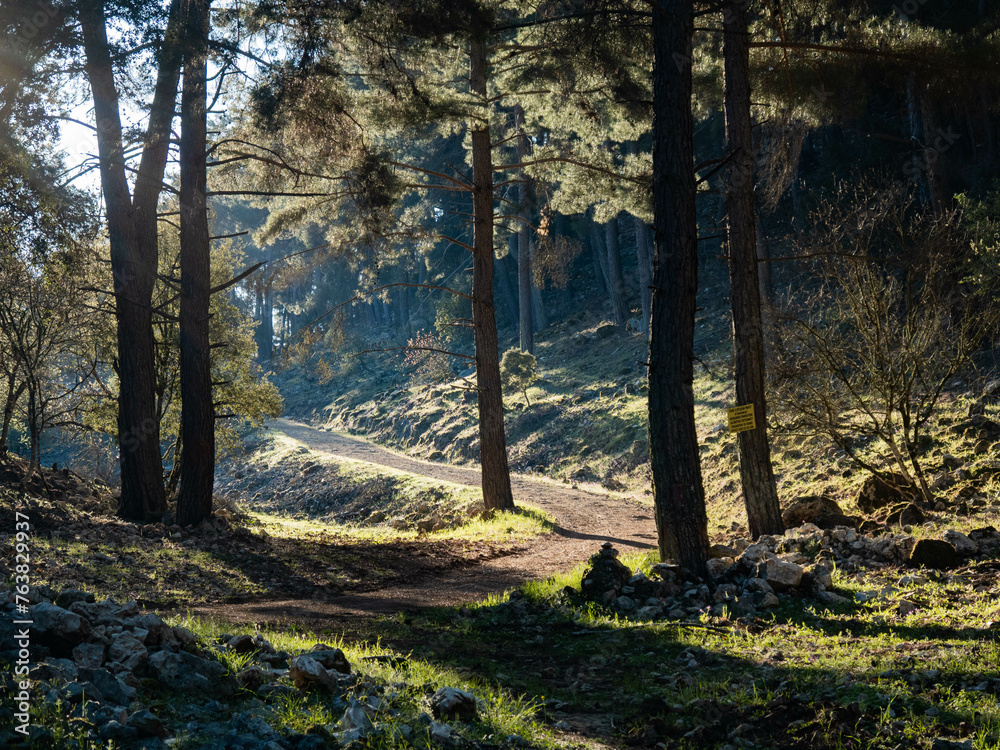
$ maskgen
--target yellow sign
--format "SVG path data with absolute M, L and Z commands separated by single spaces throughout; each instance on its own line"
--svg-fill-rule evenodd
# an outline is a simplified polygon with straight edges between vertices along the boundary
M 754 404 L 751 403 L 727 409 L 729 432 L 732 434 L 755 429 L 756 425 L 755 423 Z

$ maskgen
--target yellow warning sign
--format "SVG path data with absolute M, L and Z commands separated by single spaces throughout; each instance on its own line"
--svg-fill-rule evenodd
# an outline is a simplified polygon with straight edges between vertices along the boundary
M 728 427 L 731 434 L 755 429 L 756 425 L 755 423 L 754 404 L 751 403 L 727 409 L 728 417 Z

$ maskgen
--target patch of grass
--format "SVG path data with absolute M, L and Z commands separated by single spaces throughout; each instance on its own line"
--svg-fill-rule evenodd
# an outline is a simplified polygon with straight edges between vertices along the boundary
M 582 729 L 603 716 L 608 731 L 622 741 L 655 734 L 671 748 L 763 747 L 888 748 L 927 746 L 932 738 L 973 738 L 976 748 L 995 748 L 1000 739 L 1000 685 L 995 665 L 1000 663 L 1000 630 L 987 624 L 1000 620 L 1000 606 L 990 590 L 981 591 L 955 577 L 899 584 L 903 572 L 891 571 L 869 579 L 837 576 L 835 582 L 845 594 L 890 587 L 883 600 L 828 608 L 810 600 L 787 600 L 768 617 L 739 627 L 711 618 L 678 622 L 636 623 L 561 595 L 564 585 L 579 585 L 581 569 L 524 586 L 518 593 L 470 607 L 464 619 L 447 612 L 384 622 L 380 627 L 385 642 L 422 640 L 422 656 L 481 674 L 509 690 L 565 703 L 548 717 Z M 918 598 L 923 604 L 914 614 L 901 616 L 896 611 L 900 598 Z M 513 670 L 505 651 L 517 640 L 518 664 Z M 647 560 L 628 560 L 633 567 Z
M 555 748 L 550 731 L 538 721 L 539 699 L 530 696 L 518 695 L 467 673 L 410 653 L 400 653 L 377 642 L 349 642 L 304 630 L 264 628 L 256 631 L 277 649 L 294 654 L 308 650 L 318 643 L 342 649 L 362 683 L 347 696 L 363 700 L 374 685 L 388 703 L 391 713 L 379 715 L 381 731 L 367 742 L 368 747 L 397 748 L 413 747 L 413 739 L 406 740 L 402 726 L 420 726 L 419 714 L 428 711 L 428 697 L 440 687 L 456 687 L 473 693 L 480 701 L 479 717 L 473 722 L 453 725 L 470 741 L 517 735 L 537 748 Z M 287 728 L 304 733 L 321 726 L 333 732 L 346 706 L 345 702 L 317 693 L 282 698 L 260 714 L 276 730 Z M 208 643 L 225 634 L 234 634 L 233 627 L 221 622 L 184 615 L 167 618 L 173 626 L 184 626 Z M 242 698 L 224 702 L 224 710 L 214 720 L 226 720 L 242 708 Z

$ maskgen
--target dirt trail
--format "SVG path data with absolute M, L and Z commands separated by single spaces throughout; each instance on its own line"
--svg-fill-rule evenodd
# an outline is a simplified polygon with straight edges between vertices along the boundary
M 527 502 L 544 510 L 556 520 L 555 533 L 533 540 L 512 554 L 487 560 L 476 566 L 455 569 L 434 578 L 360 594 L 347 594 L 321 599 L 295 599 L 256 601 L 191 608 L 193 613 L 219 617 L 232 621 L 267 623 L 294 622 L 306 627 L 329 627 L 332 619 L 409 611 L 428 606 L 458 605 L 502 592 L 533 578 L 542 578 L 568 569 L 588 558 L 604 541 L 611 541 L 619 550 L 648 549 L 656 546 L 656 533 L 651 508 L 609 495 L 573 489 L 542 479 L 511 475 L 515 502 Z M 320 453 L 367 462 L 454 483 L 478 486 L 481 478 L 478 469 L 420 461 L 344 435 L 327 432 L 284 418 L 269 423 L 270 430 L 279 431 Z

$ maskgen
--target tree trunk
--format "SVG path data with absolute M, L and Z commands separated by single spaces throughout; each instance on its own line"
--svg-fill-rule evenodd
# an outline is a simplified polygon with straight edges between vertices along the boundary
M 504 305 L 511 322 L 511 328 L 516 331 L 518 328 L 518 306 L 517 301 L 507 268 L 507 257 L 503 258 L 496 258 L 494 264 L 494 270 L 501 296 L 504 301 Z M 511 234 L 511 244 L 516 243 L 517 234 Z
M 471 130 L 473 181 L 473 320 L 477 381 L 481 472 L 484 504 L 487 510 L 514 509 L 505 439 L 498 345 L 493 296 L 493 266 L 494 260 L 493 237 L 494 224 L 492 158 L 488 115 L 486 46 L 484 41 L 476 39 L 470 43 L 470 86 L 472 93 L 482 104 L 482 112 L 473 117 Z
M 181 110 L 180 164 L 180 246 L 181 276 L 180 315 L 181 465 L 177 504 L 177 524 L 196 525 L 211 515 L 215 460 L 215 422 L 212 389 L 211 358 L 209 330 L 211 283 L 210 258 L 210 240 L 207 212 L 207 183 L 206 162 L 207 140 L 207 67 L 210 0 L 185 0 L 187 53 L 185 58 Z
M 9 430 L 15 408 L 17 403 L 25 389 L 26 385 L 23 381 L 15 387 L 15 372 L 10 373 L 8 376 L 7 394 L 3 414 L 2 426 L 0 426 L 0 458 L 6 457 L 8 451 L 8 444 Z
M 652 257 L 651 239 L 648 225 L 637 216 L 633 216 L 634 230 L 636 245 L 641 311 L 642 318 L 640 327 L 641 333 L 648 333 L 651 309 Z M 638 151 L 634 142 L 629 145 L 629 152 L 634 155 Z
M 574 307 L 573 298 L 574 293 L 573 280 L 573 274 L 569 273 L 566 277 L 566 282 L 561 290 L 561 296 L 559 318 L 564 319 L 572 312 Z M 554 215 L 552 234 L 553 243 L 557 242 L 559 237 L 567 236 L 566 225 L 566 217 L 559 212 Z
M 614 323 L 620 336 L 624 334 L 629 312 L 628 304 L 626 300 L 620 248 L 618 219 L 616 215 L 605 226 L 605 236 L 607 252 L 610 298 Z
M 533 270 L 531 281 L 531 300 L 534 331 L 539 331 L 544 329 L 548 326 L 549 320 L 544 304 L 539 286 L 535 283 L 534 272 Z M 536 247 L 536 243 L 533 238 L 529 244 L 529 251 L 533 269 Z
M 106 210 L 116 311 L 119 379 L 118 412 L 119 455 L 122 487 L 119 514 L 131 520 L 146 520 L 160 516 L 166 509 L 155 398 L 156 376 L 151 300 L 158 267 L 157 207 L 169 145 L 170 127 L 174 114 L 180 60 L 178 0 L 171 3 L 167 30 L 162 49 L 141 161 L 135 180 L 134 195 L 130 196 L 126 170 L 119 105 L 106 30 L 105 10 L 102 0 L 81 3 L 79 13 L 85 56 L 85 67 L 93 95 L 102 188 Z
M 765 373 L 754 206 L 752 133 L 748 69 L 749 39 L 746 3 L 741 0 L 731 0 L 724 6 L 724 93 L 728 162 L 725 172 L 734 351 L 734 363 L 737 405 L 753 404 L 756 428 L 738 433 L 742 487 L 751 536 L 756 538 L 763 534 L 781 534 L 784 530 L 771 461 L 766 422 Z
M 531 238 L 532 198 L 532 184 L 526 170 L 522 169 L 518 189 L 518 203 L 517 260 L 518 266 L 519 340 L 520 350 L 533 354 L 533 334 L 534 330 L 533 309 L 533 292 Z M 517 149 L 519 162 L 527 161 L 529 152 L 529 142 L 524 130 L 524 112 L 517 104 L 514 108 L 515 124 L 518 130 Z
M 651 285 L 652 279 L 650 239 L 648 227 L 644 221 L 637 217 L 633 217 L 636 244 L 642 321 L 639 329 L 644 333 L 648 332 L 651 308 L 651 300 L 652 294 Z
M 708 541 L 707 520 L 694 415 L 693 378 L 693 351 L 697 266 L 697 237 L 691 103 L 691 49 L 693 30 L 693 0 L 664 0 L 652 13 L 654 59 L 653 184 L 655 241 L 649 358 L 649 440 L 656 521 L 660 558 L 673 559 L 686 568 L 707 576 Z
M 609 272 L 607 266 L 607 256 L 604 247 L 604 240 L 599 226 L 590 212 L 587 219 L 589 226 L 590 242 L 597 285 L 599 295 L 603 296 L 610 293 Z

